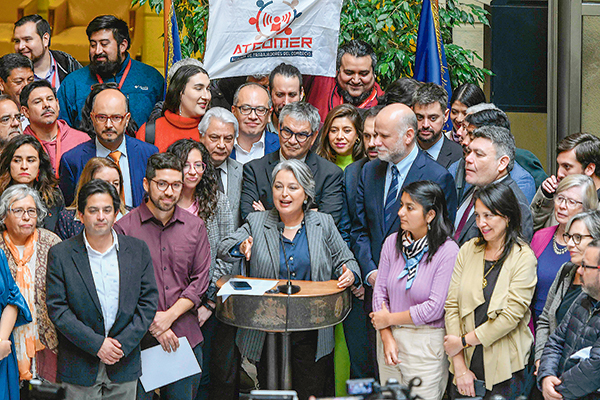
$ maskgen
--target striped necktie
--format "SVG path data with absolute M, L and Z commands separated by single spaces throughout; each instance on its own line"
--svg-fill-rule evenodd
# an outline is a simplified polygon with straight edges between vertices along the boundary
M 389 229 L 391 222 L 394 218 L 395 212 L 393 210 L 397 200 L 397 196 L 399 181 L 399 173 L 397 167 L 394 165 L 392 165 L 391 170 L 392 174 L 392 178 L 390 184 L 385 203 L 384 211 L 385 217 L 385 222 L 386 232 L 388 228 Z

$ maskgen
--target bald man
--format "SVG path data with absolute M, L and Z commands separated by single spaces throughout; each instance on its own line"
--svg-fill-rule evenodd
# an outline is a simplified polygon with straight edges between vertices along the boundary
M 78 146 L 67 152 L 62 156 L 60 164 L 60 187 L 64 195 L 66 204 L 71 204 L 77 183 L 85 165 L 92 157 L 103 157 L 110 158 L 118 164 L 123 175 L 123 181 L 125 204 L 129 207 L 137 207 L 141 202 L 144 194 L 143 183 L 148 158 L 159 151 L 157 147 L 124 134 L 130 118 L 129 105 L 126 97 L 117 89 L 110 88 L 99 92 L 95 97 L 90 115 L 94 128 L 95 138 Z
M 356 198 L 356 209 L 357 217 L 352 226 L 352 248 L 361 268 L 365 284 L 365 310 L 368 314 L 371 310 L 371 302 L 372 290 L 376 282 L 380 253 L 385 239 L 393 233 L 398 231 L 399 223 L 398 211 L 400 207 L 400 194 L 403 187 L 415 181 L 430 180 L 439 184 L 445 194 L 449 213 L 452 221 L 456 212 L 457 198 L 454 180 L 447 170 L 419 149 L 416 143 L 416 134 L 418 130 L 417 118 L 411 108 L 399 103 L 395 103 L 382 109 L 375 119 L 374 134 L 379 158 L 364 165 L 359 181 Z M 367 318 L 372 350 L 376 349 L 375 342 L 375 332 Z

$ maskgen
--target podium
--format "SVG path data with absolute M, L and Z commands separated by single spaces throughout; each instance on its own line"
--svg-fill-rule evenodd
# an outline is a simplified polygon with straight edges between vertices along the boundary
M 320 329 L 334 326 L 343 321 L 351 310 L 352 300 L 349 288 L 341 289 L 337 287 L 338 280 L 316 282 L 312 281 L 292 281 L 301 288 L 299 292 L 289 296 L 289 308 L 287 308 L 287 295 L 278 293 L 266 293 L 262 296 L 252 296 L 244 295 L 242 290 L 239 294 L 231 295 L 224 303 L 221 297 L 217 297 L 216 318 L 225 323 L 240 328 L 265 331 L 267 335 L 266 341 L 268 370 L 267 389 L 272 390 L 282 389 L 291 390 L 291 365 L 290 344 L 290 332 L 294 332 Z M 275 333 L 283 333 L 283 338 L 281 351 L 284 356 L 282 368 L 278 368 L 278 361 L 275 340 Z M 223 276 L 216 285 L 221 288 L 232 276 Z M 273 281 L 273 287 L 278 282 L 285 283 L 285 280 L 275 279 L 267 279 Z M 290 310 L 286 332 L 286 309 Z M 252 280 L 258 278 L 249 278 L 238 276 L 252 284 Z

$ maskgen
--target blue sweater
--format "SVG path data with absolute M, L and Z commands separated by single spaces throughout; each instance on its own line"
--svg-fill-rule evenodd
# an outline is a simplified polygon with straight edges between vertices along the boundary
M 147 121 L 155 103 L 163 99 L 164 79 L 155 68 L 131 59 L 131 67 L 121 90 L 129 98 L 130 114 L 139 127 Z M 58 93 L 60 108 L 59 118 L 65 120 L 71 127 L 78 128 L 81 120 L 81 111 L 91 90 L 91 86 L 98 83 L 97 76 L 90 74 L 89 65 L 69 74 L 61 84 Z M 104 82 L 114 82 L 119 83 L 130 58 L 128 54 L 115 78 L 105 79 Z

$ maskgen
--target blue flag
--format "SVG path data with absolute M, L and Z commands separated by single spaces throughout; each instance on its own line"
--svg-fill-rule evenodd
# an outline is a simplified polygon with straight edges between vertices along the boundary
M 167 84 L 166 79 L 168 75 L 168 72 L 174 63 L 182 59 L 180 39 L 174 6 L 171 2 L 169 9 L 164 11 L 169 15 L 165 15 L 167 28 L 165 32 L 165 88 L 164 92 L 166 95 Z
M 439 21 L 439 10 L 437 0 L 423 0 L 418 32 L 415 62 L 413 78 L 418 81 L 435 83 L 445 88 L 448 94 L 449 100 L 452 94 L 452 90 L 446 57 L 442 39 Z

